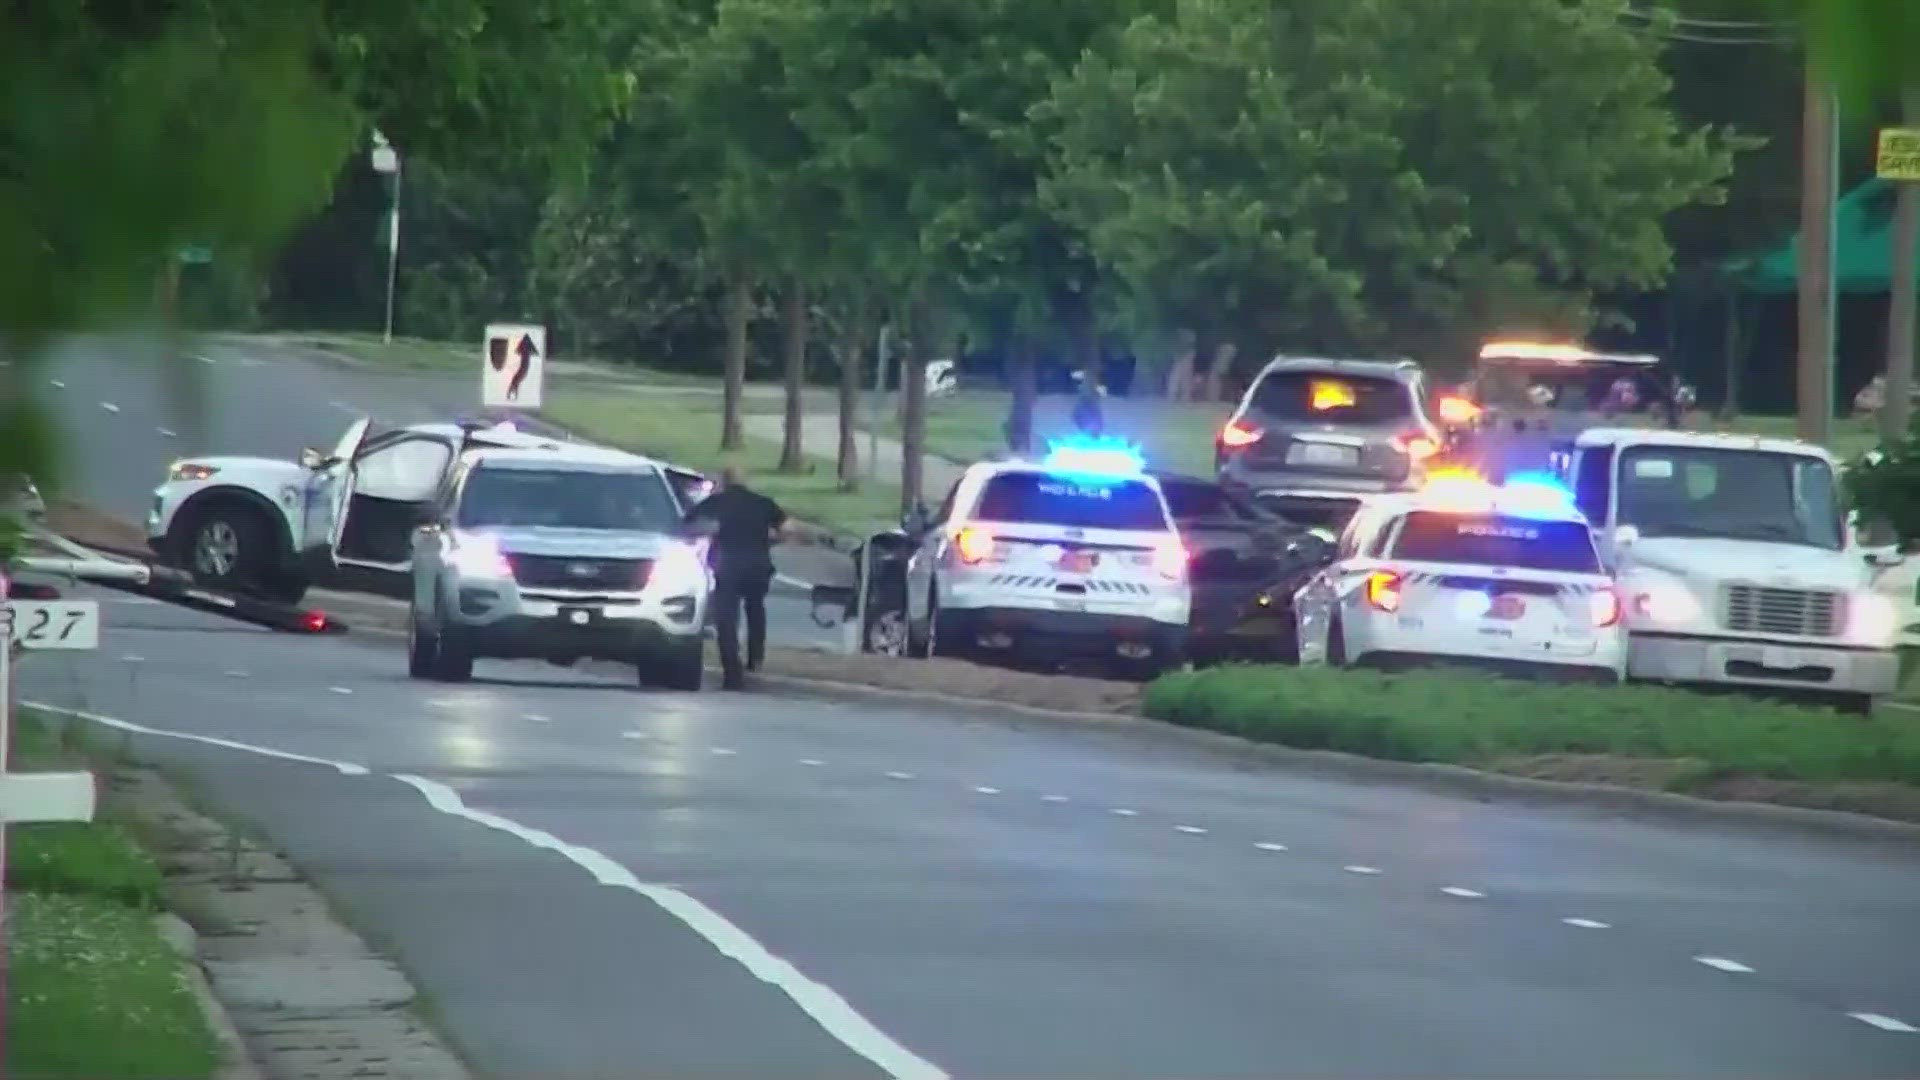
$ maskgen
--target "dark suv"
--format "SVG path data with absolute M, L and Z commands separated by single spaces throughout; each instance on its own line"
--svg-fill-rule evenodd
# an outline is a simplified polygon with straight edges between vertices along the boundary
M 1302 524 L 1342 523 L 1364 495 L 1413 489 L 1421 482 L 1424 462 L 1441 448 L 1442 432 L 1428 414 L 1424 376 L 1414 362 L 1279 357 L 1261 371 L 1216 440 L 1216 465 L 1221 483 L 1251 493 L 1259 502 Z

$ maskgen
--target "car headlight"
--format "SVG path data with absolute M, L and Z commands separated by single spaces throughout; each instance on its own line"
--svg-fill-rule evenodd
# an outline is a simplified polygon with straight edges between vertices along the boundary
M 1891 647 L 1895 642 L 1899 628 L 1899 613 L 1895 604 L 1887 597 L 1874 593 L 1861 593 L 1849 597 L 1846 610 L 1845 634 L 1849 641 L 1862 645 L 1877 647 Z
M 1676 583 L 1654 582 L 1634 591 L 1633 611 L 1641 620 L 1661 626 L 1682 626 L 1699 620 L 1703 614 L 1702 606 L 1691 591 Z
M 449 553 L 449 563 L 461 577 L 487 579 L 510 579 L 514 576 L 511 562 L 491 537 L 482 535 L 461 537 L 456 540 Z
M 203 464 L 185 461 L 172 463 L 169 469 L 168 478 L 170 482 L 189 482 L 206 480 L 217 474 L 219 468 Z
M 649 588 L 659 592 L 676 595 L 703 591 L 707 582 L 707 569 L 698 551 L 692 545 L 682 542 L 672 542 L 665 547 L 656 559 L 649 581 Z

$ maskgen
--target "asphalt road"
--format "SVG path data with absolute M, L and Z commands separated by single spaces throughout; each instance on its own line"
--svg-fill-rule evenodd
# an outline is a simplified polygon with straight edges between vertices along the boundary
M 1277 770 L 1124 732 L 997 719 L 994 715 L 784 696 L 652 692 L 539 664 L 484 663 L 468 686 L 410 683 L 393 639 L 278 637 L 156 604 L 111 601 L 98 653 L 31 656 L 24 669 L 28 697 L 175 733 L 134 735 L 139 753 L 181 766 L 207 799 L 266 828 L 373 941 L 391 946 L 476 1067 L 490 1076 L 1337 1077 L 1887 1077 L 1920 1075 L 1920 869 L 1914 849 L 1767 832 L 1711 832 L 1658 819 L 1487 803 Z
M 304 445 L 331 449 L 352 422 L 368 415 L 388 426 L 477 414 L 477 378 L 358 369 L 318 359 L 300 350 L 261 345 L 239 346 L 209 342 L 195 346 L 187 362 L 163 363 L 154 341 L 131 336 L 90 335 L 66 340 L 44 372 L 44 390 L 71 448 L 65 490 L 73 497 L 134 524 L 143 522 L 154 490 L 172 459 L 201 454 L 246 455 L 293 459 Z M 818 647 L 837 640 L 837 634 L 817 627 L 799 590 L 789 587 L 769 600 L 769 637 L 775 644 Z

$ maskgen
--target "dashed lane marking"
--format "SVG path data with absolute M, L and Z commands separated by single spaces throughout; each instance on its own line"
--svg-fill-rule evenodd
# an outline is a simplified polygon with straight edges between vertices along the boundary
M 67 385 L 64 381 L 57 379 L 50 379 L 49 381 L 51 386 L 56 389 L 65 389 Z
M 799 765 L 810 767 L 818 767 L 822 766 L 826 763 L 820 759 L 804 758 L 799 761 Z
M 343 695 L 350 695 L 354 693 L 352 688 L 340 686 L 332 686 L 328 689 L 333 693 Z
M 177 437 L 177 433 L 169 428 L 163 427 L 157 427 L 156 432 L 162 437 L 171 439 Z
M 1286 845 L 1273 842 L 1256 842 L 1253 846 L 1258 850 L 1270 852 L 1285 852 L 1289 850 Z
M 142 656 L 129 654 L 121 657 L 122 662 L 135 663 L 142 663 L 146 659 Z
M 1128 808 L 1111 808 L 1110 813 L 1117 816 L 1128 817 L 1133 817 L 1138 816 L 1138 811 Z
M 1920 1029 L 1892 1017 L 1874 1013 L 1855 1012 L 1846 1014 L 1852 1018 L 1884 1031 L 1909 1034 L 1920 1033 Z
M 1610 929 L 1610 924 L 1592 919 L 1577 917 L 1567 917 L 1562 919 L 1562 923 L 1574 927 L 1585 929 Z
M 1441 893 L 1453 897 L 1465 899 L 1477 899 L 1484 898 L 1485 894 L 1474 890 L 1453 886 L 1445 886 L 1440 889 Z
M 243 670 L 228 670 L 223 673 L 225 677 L 232 678 L 243 678 L 247 677 L 247 672 Z
M 1342 868 L 1347 872 L 1362 875 L 1377 875 L 1381 874 L 1381 870 L 1375 867 L 1360 865 L 1347 865 Z
M 733 749 L 722 747 L 711 747 L 710 752 L 716 756 L 735 756 L 737 752 Z
M 1001 789 L 989 786 L 976 786 L 972 788 L 975 793 L 985 795 L 996 795 L 1001 793 Z
M 196 354 L 191 358 L 203 364 L 211 365 L 216 362 L 213 357 L 203 354 Z
M 1176 831 L 1190 835 L 1205 835 L 1208 830 L 1202 827 L 1190 825 L 1175 825 Z
M 1065 803 L 1069 801 L 1068 797 L 1064 795 L 1050 794 L 1041 796 L 1041 801 L 1048 803 Z
M 121 410 L 117 404 L 111 402 L 103 401 L 98 404 L 105 411 L 115 414 L 119 413 Z
M 642 731 L 634 730 L 621 733 L 621 738 L 631 740 L 643 740 L 649 738 L 648 733 Z
M 887 778 L 898 780 L 911 780 L 915 778 L 914 774 L 909 772 L 891 771 L 885 774 Z
M 1721 957 L 1703 955 L 1694 957 L 1695 961 L 1701 964 L 1720 971 L 1730 973 L 1753 973 L 1754 969 L 1737 961 Z
M 532 713 L 523 714 L 524 719 L 530 722 L 542 724 L 552 723 L 551 718 L 540 714 Z

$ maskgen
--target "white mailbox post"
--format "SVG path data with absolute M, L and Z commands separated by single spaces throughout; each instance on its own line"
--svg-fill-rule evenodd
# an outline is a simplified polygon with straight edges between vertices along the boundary
M 15 773 L 9 771 L 12 708 L 14 699 L 12 667 L 15 649 L 91 650 L 98 647 L 100 609 L 96 601 L 0 601 L 0 637 L 7 645 L 0 648 L 0 826 L 29 822 L 90 821 L 95 813 L 95 786 L 91 772 Z M 6 847 L 4 827 L 0 827 L 0 889 L 4 889 Z M 0 575 L 0 597 L 5 595 L 6 579 Z

